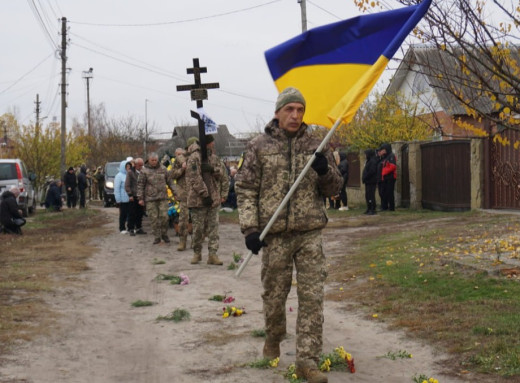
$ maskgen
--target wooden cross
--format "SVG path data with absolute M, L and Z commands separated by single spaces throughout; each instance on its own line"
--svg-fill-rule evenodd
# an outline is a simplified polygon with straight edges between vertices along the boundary
M 187 68 L 187 74 L 194 74 L 194 84 L 190 85 L 177 85 L 177 91 L 190 91 L 191 99 L 192 101 L 196 101 L 197 108 L 203 108 L 203 100 L 208 100 L 208 94 L 207 89 L 215 89 L 219 88 L 219 83 L 210 83 L 202 84 L 200 74 L 203 73 L 207 73 L 207 67 L 199 67 L 199 58 L 193 58 L 193 68 Z M 203 162 L 207 161 L 206 139 L 204 122 L 196 112 L 191 111 L 191 116 L 198 120 L 199 132 L 199 139 L 201 147 L 202 160 Z

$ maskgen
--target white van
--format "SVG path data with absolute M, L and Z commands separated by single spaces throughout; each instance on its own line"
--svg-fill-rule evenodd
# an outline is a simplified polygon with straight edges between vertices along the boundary
M 23 217 L 27 217 L 29 213 L 33 213 L 36 207 L 36 196 L 32 182 L 35 178 L 35 174 L 29 174 L 25 165 L 21 159 L 0 159 L 0 195 L 14 186 L 18 187 L 20 191 L 20 195 L 17 199 L 18 204 L 23 213 Z

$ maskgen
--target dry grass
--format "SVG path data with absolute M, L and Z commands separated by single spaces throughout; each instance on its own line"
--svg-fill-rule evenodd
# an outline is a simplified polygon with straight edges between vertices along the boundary
M 32 217 L 24 228 L 24 236 L 18 236 L 0 234 L 1 247 L 0 266 L 0 335 L 0 355 L 6 353 L 12 345 L 21 340 L 29 340 L 36 336 L 47 334 L 56 316 L 45 303 L 45 294 L 74 282 L 79 273 L 88 268 L 86 261 L 95 249 L 90 243 L 91 239 L 104 233 L 102 226 L 106 218 L 96 210 L 67 210 L 62 213 L 50 213 L 39 211 Z

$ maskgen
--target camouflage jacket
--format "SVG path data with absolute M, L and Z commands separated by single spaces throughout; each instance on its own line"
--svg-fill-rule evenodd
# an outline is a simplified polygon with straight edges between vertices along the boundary
M 213 173 L 207 177 L 208 185 L 204 182 L 201 169 L 201 156 L 200 147 L 196 142 L 188 148 L 188 158 L 186 170 L 186 179 L 187 203 L 189 208 L 203 207 L 203 198 L 210 196 L 213 201 L 212 207 L 216 207 L 220 206 L 222 198 L 226 199 L 229 185 L 229 180 L 226 172 L 221 160 L 208 149 L 208 162 L 213 168 Z M 226 180 L 228 186 L 225 188 Z
M 173 191 L 174 184 L 170 174 L 162 164 L 158 163 L 156 167 L 152 168 L 149 164 L 145 164 L 138 177 L 137 184 L 137 195 L 139 200 L 143 200 L 146 202 L 160 200 L 167 200 L 168 196 L 166 187 L 168 185 Z
M 256 137 L 248 143 L 241 165 L 236 176 L 235 186 L 241 230 L 246 236 L 255 231 L 262 231 L 277 209 L 285 196 L 321 142 L 320 137 L 312 133 L 305 123 L 294 137 L 289 137 L 278 125 L 278 120 L 274 119 L 265 127 L 265 134 Z M 306 231 L 323 228 L 328 221 L 323 198 L 338 195 L 343 181 L 331 153 L 327 148 L 324 152 L 328 161 L 328 172 L 320 177 L 313 169 L 309 170 L 271 228 L 269 233 L 277 233 L 291 231 Z
M 172 166 L 171 173 L 172 179 L 176 180 L 176 184 L 175 195 L 176 199 L 183 202 L 187 201 L 186 181 L 185 172 L 185 168 L 182 167 L 182 163 L 186 162 L 186 157 L 184 154 L 176 155 L 175 161 Z

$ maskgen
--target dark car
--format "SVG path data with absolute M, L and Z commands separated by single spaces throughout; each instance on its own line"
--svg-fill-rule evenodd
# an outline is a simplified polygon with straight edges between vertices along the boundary
M 109 162 L 105 164 L 104 172 L 105 176 L 105 183 L 103 197 L 103 207 L 109 207 L 115 205 L 114 186 L 114 181 L 115 177 L 119 171 L 119 167 L 121 162 Z

